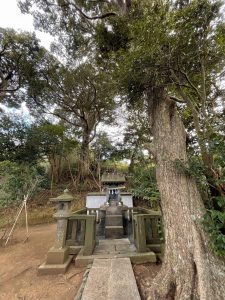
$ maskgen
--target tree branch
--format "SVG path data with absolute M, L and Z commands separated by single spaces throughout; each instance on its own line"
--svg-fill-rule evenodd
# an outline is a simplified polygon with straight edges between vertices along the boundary
M 85 18 L 89 20 L 105 19 L 106 18 L 113 16 L 117 16 L 117 13 L 113 12 L 109 12 L 98 16 L 89 16 L 83 12 L 81 8 L 79 7 L 74 3 L 70 3 L 72 2 L 69 3 L 60 5 L 57 6 L 64 7 L 71 5 Z M 55 4 L 50 4 L 53 5 Z
M 179 103 L 186 103 L 182 100 L 177 98 L 178 97 L 173 96 L 169 96 L 171 100 L 175 101 Z

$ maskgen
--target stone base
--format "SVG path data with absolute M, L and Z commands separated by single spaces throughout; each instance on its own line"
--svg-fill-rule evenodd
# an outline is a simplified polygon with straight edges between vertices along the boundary
M 72 255 L 77 255 L 79 253 L 83 246 L 70 246 L 69 249 L 69 254 Z
M 70 255 L 66 261 L 62 264 L 51 264 L 43 263 L 43 264 L 39 266 L 38 271 L 38 275 L 49 275 L 64 274 L 66 271 L 73 258 L 73 255 Z
M 79 254 L 77 256 L 75 260 L 75 266 L 78 267 L 84 267 L 92 263 L 95 258 L 99 259 L 103 259 L 122 258 L 130 258 L 131 262 L 135 264 L 147 263 L 151 262 L 154 263 L 157 261 L 156 256 L 156 254 L 152 252 L 139 253 L 135 252 L 124 253 L 116 254 L 113 253 L 109 254 L 99 254 L 87 256 L 83 256 L 83 254 L 82 249 Z
M 114 239 L 118 239 L 123 237 L 123 226 L 105 226 L 105 238 Z
M 69 247 L 65 247 L 61 249 L 57 249 L 53 247 L 48 251 L 47 256 L 46 263 L 47 265 L 51 265 L 56 264 L 54 265 L 60 264 L 64 264 L 67 260 L 69 256 Z

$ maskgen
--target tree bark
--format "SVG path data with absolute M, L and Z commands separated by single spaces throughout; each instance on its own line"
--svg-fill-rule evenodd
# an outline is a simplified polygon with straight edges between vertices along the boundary
M 156 164 L 156 174 L 158 186 L 161 196 L 161 203 L 165 232 L 165 253 L 163 265 L 161 271 L 155 278 L 148 292 L 148 300 L 159 300 L 172 299 L 181 300 L 190 299 L 213 300 L 220 300 L 225 299 L 224 287 L 225 279 L 225 267 L 224 262 L 215 257 L 210 251 L 207 237 L 202 228 L 201 221 L 204 214 L 204 205 L 194 180 L 184 172 L 177 167 L 176 162 L 178 160 L 185 164 L 187 163 L 186 146 L 186 134 L 181 119 L 178 114 L 175 103 L 170 100 L 164 88 L 150 90 L 149 107 L 151 115 L 154 148 L 154 153 Z
M 88 131 L 84 129 L 83 134 L 82 140 L 81 147 L 79 162 L 79 174 L 82 179 L 86 177 L 90 174 L 90 164 L 89 153 L 90 135 Z
M 134 172 L 135 160 L 136 148 L 133 150 L 132 151 L 130 158 L 130 163 L 128 168 L 128 172 L 129 174 L 133 174 Z

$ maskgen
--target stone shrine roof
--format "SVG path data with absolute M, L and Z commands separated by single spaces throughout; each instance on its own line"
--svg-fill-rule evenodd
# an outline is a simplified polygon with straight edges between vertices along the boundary
M 110 183 L 125 183 L 126 181 L 125 176 L 120 174 L 110 173 L 104 173 L 101 178 L 101 182 L 104 184 L 105 182 L 105 184 Z

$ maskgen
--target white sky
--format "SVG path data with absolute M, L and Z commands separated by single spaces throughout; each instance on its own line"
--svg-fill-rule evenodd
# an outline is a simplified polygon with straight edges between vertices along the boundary
M 25 15 L 21 13 L 17 5 L 17 0 L 0 0 L 0 27 L 5 28 L 14 28 L 15 30 L 19 30 L 33 32 L 34 30 L 33 23 L 33 17 L 30 15 Z M 49 34 L 38 31 L 35 31 L 36 32 L 36 36 L 40 39 L 42 45 L 49 50 L 50 46 L 50 44 L 53 39 Z

